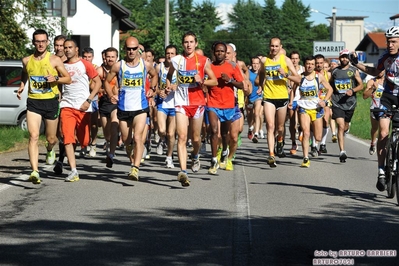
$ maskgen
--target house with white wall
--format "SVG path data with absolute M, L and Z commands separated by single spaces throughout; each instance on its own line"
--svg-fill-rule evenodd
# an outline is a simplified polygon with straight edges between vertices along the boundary
M 366 35 L 356 47 L 356 51 L 362 51 L 366 53 L 365 63 L 376 64 L 380 56 L 385 52 L 387 48 L 385 34 L 384 32 L 373 32 L 366 34 Z
M 101 52 L 105 49 L 111 46 L 119 50 L 119 34 L 128 30 L 136 29 L 138 27 L 129 19 L 131 12 L 121 4 L 119 0 L 67 0 L 68 8 L 68 16 L 66 20 L 66 27 L 71 34 L 71 38 L 77 41 L 80 51 L 85 47 L 89 47 L 93 48 L 95 53 L 93 63 L 100 65 L 102 63 Z M 61 21 L 61 12 L 62 0 L 48 0 L 46 4 L 48 16 Z M 55 29 L 56 35 L 61 34 L 61 28 Z M 28 36 L 32 35 L 34 29 L 28 30 Z

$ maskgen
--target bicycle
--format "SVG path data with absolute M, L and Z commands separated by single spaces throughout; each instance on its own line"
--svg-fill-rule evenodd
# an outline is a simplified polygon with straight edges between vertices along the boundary
M 370 109 L 370 112 L 377 113 L 381 112 L 391 119 L 391 123 L 390 124 L 391 128 L 391 132 L 388 140 L 386 146 L 385 170 L 385 174 L 387 195 L 388 198 L 394 198 L 396 193 L 398 205 L 399 205 L 399 199 L 398 195 L 399 191 L 399 110 L 394 104 L 391 110 L 377 109 Z

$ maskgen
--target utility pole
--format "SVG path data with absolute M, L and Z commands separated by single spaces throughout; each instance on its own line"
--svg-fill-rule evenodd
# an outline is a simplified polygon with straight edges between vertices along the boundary
M 169 0 L 165 0 L 165 47 L 169 45 Z
M 62 0 L 61 13 L 61 26 L 62 24 L 61 30 L 61 34 L 66 35 L 67 33 L 67 26 L 68 8 L 68 0 Z
M 337 10 L 336 7 L 333 7 L 332 12 L 332 31 L 333 29 L 332 41 L 334 41 L 335 43 L 336 39 L 336 14 Z

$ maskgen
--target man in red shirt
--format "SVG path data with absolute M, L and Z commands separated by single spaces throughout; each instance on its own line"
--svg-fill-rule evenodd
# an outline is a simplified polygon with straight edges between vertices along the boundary
M 223 150 L 227 149 L 228 132 L 236 110 L 236 101 L 234 88 L 243 89 L 243 77 L 239 66 L 237 63 L 230 61 L 226 61 L 226 57 L 227 45 L 222 42 L 215 42 L 213 45 L 213 50 L 215 61 L 210 65 L 218 81 L 217 85 L 210 88 L 208 92 L 208 99 L 207 103 L 209 120 L 211 129 L 211 145 L 212 155 L 211 166 L 207 172 L 211 174 L 216 174 L 219 166 L 217 156 L 219 125 L 220 121 L 220 134 L 222 138 Z M 232 159 L 227 158 L 226 170 L 233 170 Z M 237 147 L 237 145 L 230 145 L 230 154 L 234 154 Z M 236 137 L 231 138 L 233 139 L 237 139 Z

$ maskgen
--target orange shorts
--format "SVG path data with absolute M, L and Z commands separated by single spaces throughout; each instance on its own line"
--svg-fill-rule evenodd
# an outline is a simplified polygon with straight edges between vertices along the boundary
M 76 136 L 81 146 L 81 147 L 85 147 L 89 145 L 90 137 L 90 130 L 89 132 L 91 113 L 89 112 L 83 112 L 79 110 L 71 108 L 62 108 L 60 116 L 61 122 L 61 129 L 63 136 L 64 144 L 76 144 L 75 137 L 75 133 L 76 131 Z

